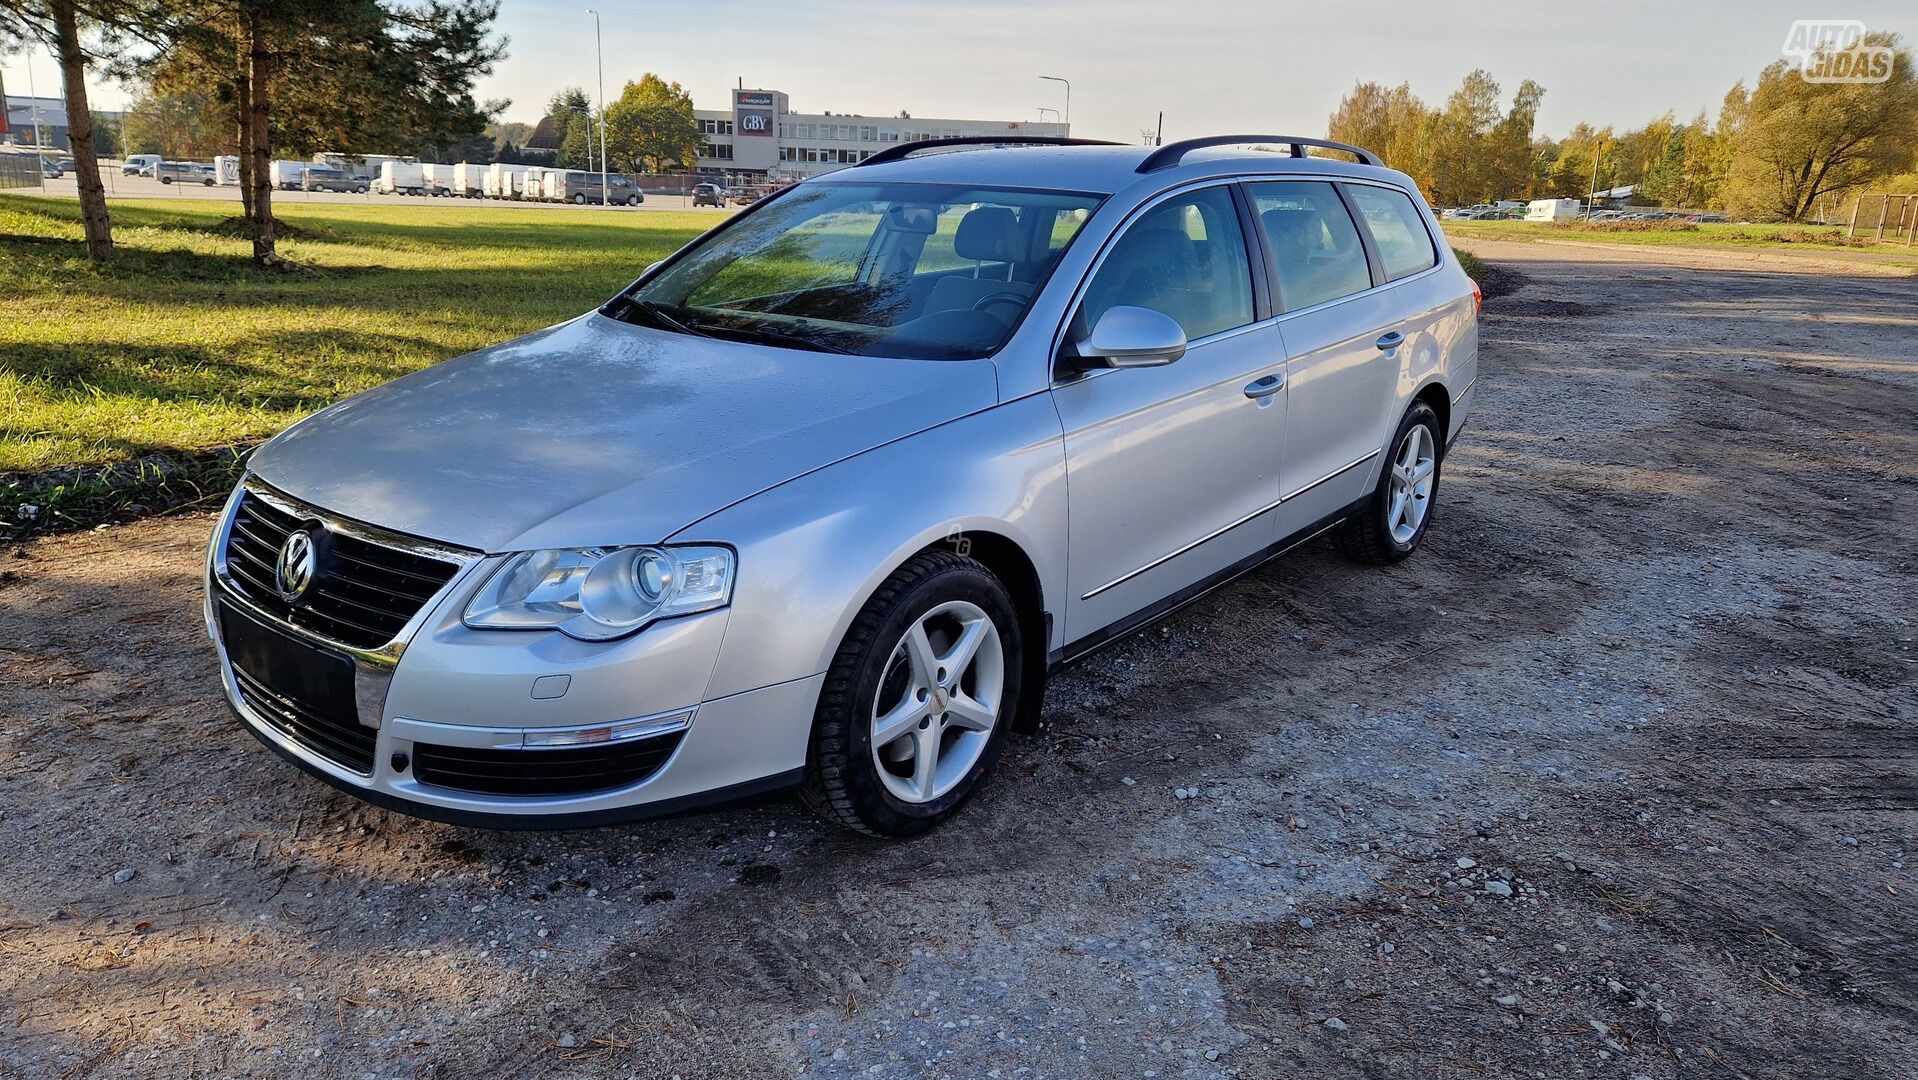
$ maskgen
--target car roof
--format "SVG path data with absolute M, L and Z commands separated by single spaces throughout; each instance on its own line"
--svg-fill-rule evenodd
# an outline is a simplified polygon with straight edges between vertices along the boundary
M 938 151 L 874 165 L 845 168 L 809 179 L 807 183 L 920 182 L 1080 191 L 1107 194 L 1118 192 L 1150 176 L 1161 181 L 1153 186 L 1162 188 L 1187 179 L 1256 173 L 1318 174 L 1379 179 L 1403 186 L 1408 180 L 1395 171 L 1333 158 L 1311 157 L 1293 158 L 1287 153 L 1235 145 L 1191 150 L 1180 162 L 1142 175 L 1137 170 L 1155 147 L 1116 145 L 1031 145 Z

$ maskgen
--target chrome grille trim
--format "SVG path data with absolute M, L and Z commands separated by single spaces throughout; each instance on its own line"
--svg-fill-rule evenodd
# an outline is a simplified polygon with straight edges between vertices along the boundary
M 480 553 L 414 537 L 344 518 L 285 495 L 249 474 L 225 509 L 211 549 L 212 575 L 227 600 L 285 633 L 353 657 L 363 668 L 391 670 L 426 616 L 441 604 L 448 593 L 461 585 L 483 558 Z M 386 641 L 372 646 L 349 642 L 296 623 L 256 599 L 243 573 L 237 573 L 228 556 L 250 558 L 249 553 L 232 545 L 244 501 L 249 495 L 278 512 L 297 519 L 318 521 L 329 533 L 409 555 L 453 564 L 454 569 Z M 399 568 L 377 568 L 400 576 L 425 577 Z M 364 564 L 349 553 L 340 556 L 342 562 Z M 400 614 L 396 610 L 387 612 L 388 619 Z

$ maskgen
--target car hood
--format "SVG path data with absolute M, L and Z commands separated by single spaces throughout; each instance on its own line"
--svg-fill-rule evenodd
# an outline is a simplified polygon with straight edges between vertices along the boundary
M 592 314 L 420 371 L 327 408 L 273 438 L 252 456 L 249 471 L 291 496 L 346 517 L 416 536 L 488 552 L 658 542 L 727 505 L 822 466 L 996 404 L 997 377 L 990 361 L 926 361 L 808 352 L 672 334 Z

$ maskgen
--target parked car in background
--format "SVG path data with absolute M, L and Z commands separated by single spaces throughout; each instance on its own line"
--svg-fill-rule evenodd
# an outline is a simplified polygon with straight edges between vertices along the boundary
M 124 161 L 122 167 L 123 175 L 135 176 L 150 173 L 151 168 L 163 160 L 161 155 L 153 154 L 135 154 L 127 157 Z
M 1413 553 L 1433 521 L 1443 460 L 1475 400 L 1479 297 L 1411 180 L 1356 147 L 1287 137 L 1293 156 L 1245 149 L 1245 135 L 1143 147 L 1053 141 L 916 156 L 910 143 L 778 192 L 672 255 L 591 313 L 394 381 L 305 418 L 254 452 L 214 531 L 208 552 L 205 611 L 226 699 L 252 734 L 294 765 L 379 806 L 470 825 L 547 829 L 609 823 L 794 789 L 826 819 L 872 835 L 912 836 L 949 819 L 988 779 L 1012 729 L 1032 730 L 1049 671 L 1124 636 L 1312 537 L 1333 532 L 1356 561 L 1393 564 Z M 1359 164 L 1300 153 L 1305 144 L 1356 154 Z
M 692 191 L 692 205 L 696 207 L 703 206 L 722 207 L 726 204 L 727 193 L 720 185 L 713 183 L 701 183 L 694 185 Z
M 563 170 L 562 186 L 548 192 L 548 197 L 578 205 L 601 204 L 639 206 L 645 197 L 627 176 L 616 173 L 606 178 L 606 188 L 610 188 L 610 198 L 602 199 L 602 174 L 580 170 Z
M 217 182 L 211 166 L 188 162 L 160 162 L 154 168 L 154 174 L 164 186 L 176 183 L 195 183 L 207 186 L 215 186 Z
M 39 160 L 43 179 L 61 179 L 65 174 L 57 159 L 43 158 Z
M 371 190 L 369 181 L 349 174 L 338 168 L 322 165 L 310 165 L 303 172 L 300 186 L 302 190 L 355 193 L 365 193 Z

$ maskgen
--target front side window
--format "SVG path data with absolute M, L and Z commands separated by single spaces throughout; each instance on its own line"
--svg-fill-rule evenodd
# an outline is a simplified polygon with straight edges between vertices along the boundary
M 1388 281 L 1436 266 L 1436 254 L 1420 213 L 1404 192 L 1369 185 L 1353 184 L 1347 190 L 1377 245 Z
M 1100 199 L 1099 195 L 912 183 L 804 184 L 716 232 L 611 309 L 621 318 L 674 331 L 823 351 L 934 359 L 964 359 L 988 356 L 1007 339 Z
M 1131 224 L 1109 252 L 1087 289 L 1083 310 L 1085 328 L 1090 328 L 1113 306 L 1137 306 L 1159 311 L 1177 320 L 1190 341 L 1250 323 L 1254 318 L 1249 258 L 1231 193 L 1225 187 L 1212 187 L 1173 198 L 1152 208 Z
M 1249 184 L 1246 188 L 1272 251 L 1284 311 L 1299 310 L 1371 288 L 1370 271 L 1359 231 L 1331 183 L 1286 181 Z

